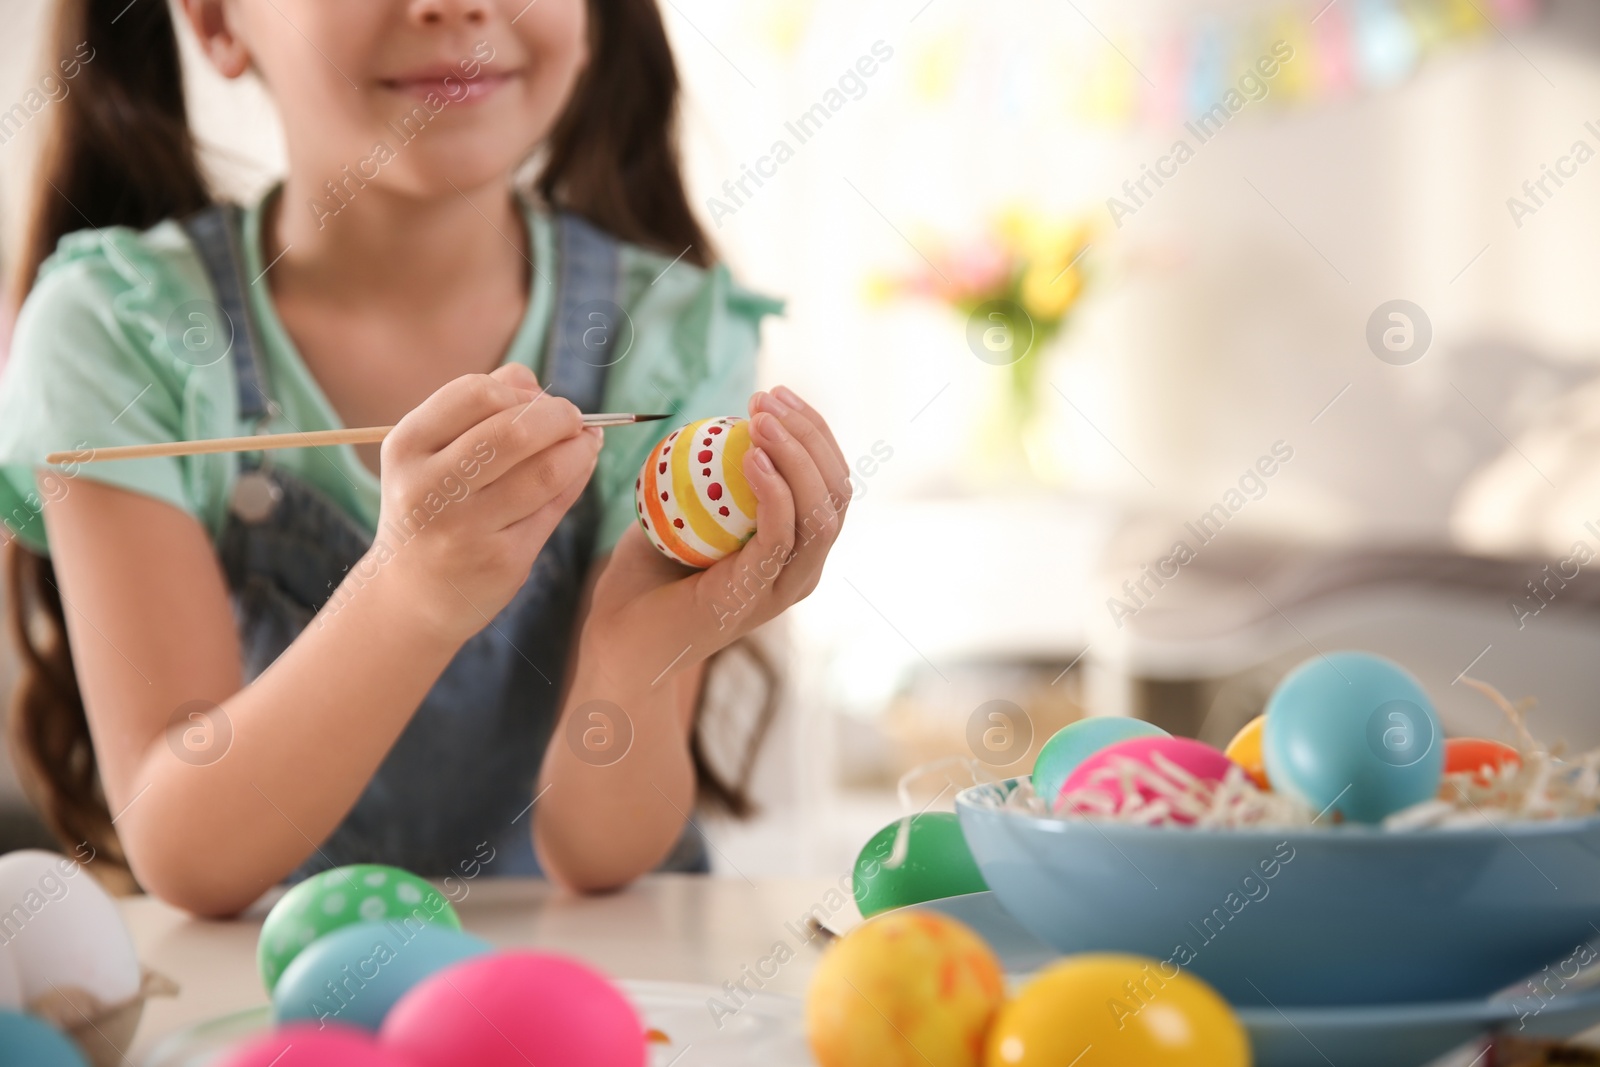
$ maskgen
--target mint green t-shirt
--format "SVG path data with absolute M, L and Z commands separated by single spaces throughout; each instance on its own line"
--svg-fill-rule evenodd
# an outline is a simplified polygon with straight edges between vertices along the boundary
M 195 306 L 209 307 L 213 292 L 182 225 L 169 220 L 141 233 L 121 227 L 70 233 L 43 266 L 17 321 L 9 357 L 0 373 L 0 519 L 26 546 L 48 553 L 42 509 L 69 491 L 72 478 L 88 478 L 159 498 L 198 518 L 215 540 L 222 528 L 240 457 L 228 454 L 78 464 L 70 476 L 36 480 L 35 470 L 52 451 L 250 434 L 240 418 L 231 356 L 200 365 L 181 340 Z M 632 483 L 652 444 L 670 428 L 697 418 L 744 413 L 754 382 L 760 320 L 783 303 L 740 287 L 721 263 L 704 269 L 624 243 L 620 259 L 621 303 L 635 325 L 632 348 L 609 369 L 603 410 L 675 413 L 674 420 L 608 429 L 594 478 L 603 509 L 597 551 L 607 552 L 635 518 Z M 262 433 L 338 429 L 342 424 L 276 315 L 265 277 L 260 236 L 263 200 L 242 214 L 245 275 L 258 334 L 264 386 L 279 408 L 259 428 Z M 380 482 L 349 446 L 275 451 L 273 461 L 315 486 L 369 531 L 377 528 Z M 541 370 L 554 305 L 557 251 L 553 222 L 543 210 L 523 200 L 534 264 L 526 314 L 503 359 Z

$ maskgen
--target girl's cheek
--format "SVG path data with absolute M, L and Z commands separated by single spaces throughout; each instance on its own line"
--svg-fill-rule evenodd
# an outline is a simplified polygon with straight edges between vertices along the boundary
M 513 25 L 521 46 L 533 63 L 548 66 L 564 80 L 574 76 L 587 61 L 589 30 L 586 0 L 541 0 Z M 539 17 L 533 17 L 536 9 Z

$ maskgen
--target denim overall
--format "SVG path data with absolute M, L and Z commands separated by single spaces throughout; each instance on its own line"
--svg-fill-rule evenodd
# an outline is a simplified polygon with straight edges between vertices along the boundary
M 463 645 L 422 702 L 345 819 L 289 879 L 298 880 L 333 866 L 363 862 L 389 863 L 432 878 L 481 869 L 494 876 L 539 874 L 531 842 L 531 809 L 538 770 L 560 709 L 565 668 L 599 523 L 599 503 L 591 486 L 557 526 L 518 593 L 492 621 Z M 254 679 L 293 641 L 372 544 L 374 536 L 313 486 L 272 464 L 270 452 L 243 453 L 224 531 L 217 546 L 232 598 L 247 684 Z M 586 411 L 600 410 L 610 359 L 603 348 L 611 331 L 582 331 L 584 303 L 617 300 L 618 248 L 614 240 L 570 213 L 557 213 L 557 295 L 541 380 L 544 387 Z M 183 221 L 213 286 L 219 308 L 235 325 L 232 355 L 241 420 L 255 427 L 274 406 L 256 358 L 257 336 L 245 297 L 237 206 L 215 205 Z M 690 824 L 662 870 L 708 871 L 704 840 Z

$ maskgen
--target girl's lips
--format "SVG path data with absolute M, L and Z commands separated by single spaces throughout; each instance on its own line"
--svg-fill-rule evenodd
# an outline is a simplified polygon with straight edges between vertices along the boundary
M 383 80 L 379 83 L 386 89 L 417 100 L 424 100 L 431 94 L 455 104 L 475 103 L 487 98 L 511 80 L 516 75 L 506 72 L 483 72 L 473 79 L 459 74 L 417 76 Z

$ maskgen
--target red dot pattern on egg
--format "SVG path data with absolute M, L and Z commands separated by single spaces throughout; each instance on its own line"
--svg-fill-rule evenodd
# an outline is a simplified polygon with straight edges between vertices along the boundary
M 708 449 L 701 451 L 697 457 L 698 461 L 703 464 L 707 464 L 711 462 L 713 458 L 713 452 Z M 708 439 L 707 444 L 710 443 Z
M 721 499 L 723 495 L 723 488 L 720 483 L 712 482 L 707 489 L 707 495 L 711 500 L 716 501 Z

